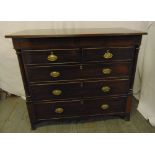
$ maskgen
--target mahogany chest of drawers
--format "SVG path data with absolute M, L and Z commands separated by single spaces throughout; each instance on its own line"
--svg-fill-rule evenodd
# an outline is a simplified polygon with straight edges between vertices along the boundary
M 129 120 L 131 107 L 132 89 L 136 65 L 139 48 L 142 36 L 145 32 L 140 32 L 124 29 L 77 29 L 79 30 L 69 29 L 60 30 L 58 29 L 53 29 L 49 30 L 30 30 L 8 35 L 5 37 L 12 38 L 14 47 L 16 51 L 18 58 L 24 85 L 26 97 L 26 101 L 30 119 L 32 129 L 35 129 L 38 123 L 56 119 L 83 118 L 99 116 L 107 116 L 111 115 L 120 116 L 128 120 Z

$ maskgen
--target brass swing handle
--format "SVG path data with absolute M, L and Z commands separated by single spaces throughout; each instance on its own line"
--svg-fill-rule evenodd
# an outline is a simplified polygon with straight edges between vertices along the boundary
M 101 56 L 106 59 L 111 59 L 113 56 L 113 54 L 108 50 Z
M 47 59 L 50 61 L 54 62 L 54 60 L 55 62 L 58 58 L 59 57 L 54 54 L 49 54 L 51 55 L 48 55 Z

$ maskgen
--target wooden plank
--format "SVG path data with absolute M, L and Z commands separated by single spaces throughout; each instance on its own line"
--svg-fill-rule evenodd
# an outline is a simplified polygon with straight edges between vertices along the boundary
M 2 132 L 2 128 L 6 122 L 7 121 L 14 110 L 16 108 L 17 104 L 15 101 L 18 99 L 13 97 L 11 99 L 10 97 L 5 100 L 3 101 L 0 101 L 0 132 Z
M 61 120 L 55 124 L 48 125 L 47 128 L 47 132 L 60 133 L 69 133 L 76 132 L 76 121 L 61 121 Z
M 14 100 L 13 102 L 17 103 L 16 104 L 16 105 L 11 114 L 10 114 L 3 127 L 1 128 L 2 132 L 21 132 L 20 127 L 20 123 L 24 120 L 22 120 L 25 109 L 25 104 L 21 99 L 19 100 Z M 10 106 L 11 108 L 11 104 L 10 102 Z

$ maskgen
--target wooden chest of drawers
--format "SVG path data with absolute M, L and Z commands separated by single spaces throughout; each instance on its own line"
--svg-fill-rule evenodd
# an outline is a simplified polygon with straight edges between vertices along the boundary
M 63 30 L 56 30 L 43 30 L 25 31 L 5 36 L 13 38 L 13 42 L 18 58 L 22 76 L 26 95 L 26 101 L 32 128 L 33 129 L 41 122 L 57 119 L 81 118 L 88 117 L 116 115 L 121 116 L 129 120 L 130 116 L 132 90 L 137 58 L 142 35 L 146 33 L 122 29 L 83 29 L 75 30 L 71 29 Z

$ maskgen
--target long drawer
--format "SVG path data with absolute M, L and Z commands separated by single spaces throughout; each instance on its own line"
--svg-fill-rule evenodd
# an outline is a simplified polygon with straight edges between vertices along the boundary
M 59 99 L 78 98 L 84 97 L 101 96 L 114 95 L 125 94 L 128 92 L 129 86 L 129 80 L 125 79 L 119 79 L 117 80 L 111 80 L 93 81 L 75 82 L 68 83 L 44 84 L 31 85 L 30 88 L 31 96 L 32 100 L 48 100 L 53 99 L 57 100 Z
M 126 102 L 126 98 L 124 97 L 120 97 L 118 98 L 106 98 L 90 100 L 83 100 L 81 101 L 79 100 L 55 102 L 45 102 L 34 104 L 34 109 L 37 119 L 46 119 L 55 118 L 68 117 L 81 116 L 96 115 L 113 114 L 125 112 Z
M 117 78 L 128 76 L 130 75 L 132 68 L 132 63 L 130 62 L 125 62 L 121 63 L 105 63 L 99 64 L 101 63 L 95 64 L 91 64 L 73 65 L 59 65 L 43 66 L 27 67 L 28 77 L 29 81 L 32 82 L 41 82 L 50 81 L 65 80 L 84 79 L 98 78 L 115 77 L 119 77 Z

